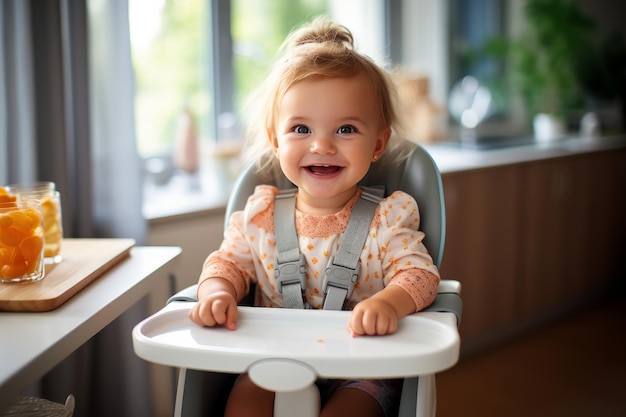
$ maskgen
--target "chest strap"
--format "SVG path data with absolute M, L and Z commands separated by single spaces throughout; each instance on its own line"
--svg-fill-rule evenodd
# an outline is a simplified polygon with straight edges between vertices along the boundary
M 359 260 L 377 207 L 382 199 L 384 191 L 382 188 L 368 188 L 362 190 L 362 194 L 355 204 L 337 253 L 330 258 L 324 273 L 323 282 L 323 290 L 324 294 L 323 309 L 339 310 L 343 309 L 347 301 L 351 296 L 360 272 L 360 264 Z M 275 199 L 274 225 L 278 253 L 275 271 L 277 289 L 283 296 L 285 308 L 305 308 L 306 272 L 306 264 L 305 259 L 299 249 L 298 240 L 295 225 L 295 213 L 296 189 L 280 192 Z

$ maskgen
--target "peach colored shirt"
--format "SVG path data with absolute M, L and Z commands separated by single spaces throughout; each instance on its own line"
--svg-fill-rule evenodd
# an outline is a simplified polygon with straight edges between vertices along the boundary
M 350 310 L 358 302 L 371 296 L 388 285 L 399 285 L 411 295 L 418 311 L 434 302 L 439 282 L 439 272 L 422 242 L 424 234 L 418 230 L 420 218 L 417 204 L 411 196 L 403 192 L 395 192 L 380 202 L 370 228 L 370 232 L 361 255 L 361 272 L 353 293 L 348 303 Z M 212 277 L 223 277 L 233 283 L 239 301 L 247 294 L 252 282 L 257 283 L 258 289 L 256 304 L 267 307 L 283 307 L 283 300 L 276 288 L 274 270 L 277 254 L 273 217 L 275 196 L 279 191 L 273 186 L 262 185 L 257 187 L 243 210 L 233 213 L 222 244 L 218 250 L 209 255 L 204 264 L 199 282 Z M 296 226 L 300 249 L 306 258 L 307 270 L 306 300 L 314 308 L 321 308 L 323 297 L 322 290 L 323 276 L 328 260 L 338 249 L 342 235 L 347 226 L 354 205 L 361 194 L 360 189 L 339 213 L 326 216 L 313 216 L 296 211 Z

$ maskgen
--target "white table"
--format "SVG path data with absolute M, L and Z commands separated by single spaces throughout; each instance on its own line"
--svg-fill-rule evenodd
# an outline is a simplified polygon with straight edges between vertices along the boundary
M 19 394 L 128 309 L 149 292 L 155 282 L 167 279 L 173 267 L 172 262 L 182 253 L 179 247 L 136 247 L 131 249 L 129 256 L 89 285 L 57 309 L 47 312 L 0 312 L 0 411 L 7 405 L 13 402 Z

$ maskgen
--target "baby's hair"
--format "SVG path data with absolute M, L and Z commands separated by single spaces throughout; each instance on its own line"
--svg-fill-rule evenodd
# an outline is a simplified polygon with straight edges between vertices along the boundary
M 407 155 L 406 141 L 397 135 L 401 129 L 396 107 L 396 92 L 395 87 L 388 74 L 368 57 L 356 51 L 352 34 L 346 27 L 333 22 L 323 17 L 319 17 L 290 34 L 280 47 L 277 60 L 265 81 L 251 97 L 250 105 L 255 106 L 247 108 L 247 158 L 259 160 L 259 172 L 271 172 L 277 162 L 275 157 L 258 158 L 272 149 L 267 133 L 276 131 L 276 121 L 279 104 L 288 89 L 298 82 L 310 79 L 347 78 L 359 76 L 365 77 L 380 102 L 380 128 L 392 128 L 392 136 L 384 153 L 392 152 L 397 155 L 396 161 Z

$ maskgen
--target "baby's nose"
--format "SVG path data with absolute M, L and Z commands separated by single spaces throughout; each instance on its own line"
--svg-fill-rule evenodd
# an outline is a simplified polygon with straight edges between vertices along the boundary
M 313 140 L 311 144 L 311 152 L 321 154 L 332 154 L 336 152 L 336 149 L 333 138 L 327 135 L 319 135 L 321 136 L 316 136 Z

